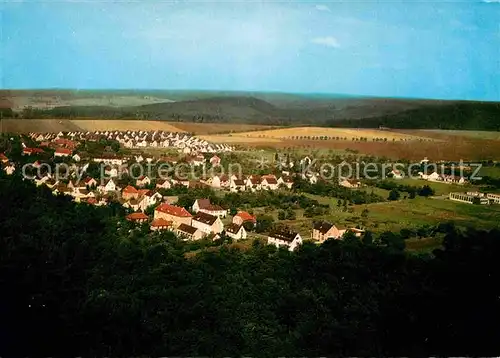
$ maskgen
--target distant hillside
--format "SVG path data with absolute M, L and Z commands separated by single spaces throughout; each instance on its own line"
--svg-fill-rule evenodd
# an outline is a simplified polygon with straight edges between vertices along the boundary
M 326 125 L 338 127 L 348 127 L 371 128 L 382 126 L 391 128 L 414 129 L 450 129 L 473 130 L 489 130 L 500 131 L 500 103 L 496 102 L 458 102 L 445 104 L 441 106 L 426 106 L 390 115 L 386 115 L 373 118 L 366 118 L 355 120 L 328 121 Z
M 299 94 L 252 92 L 133 90 L 34 90 L 32 91 L 0 91 L 0 111 L 4 117 L 35 118 L 59 118 L 63 119 L 82 118 L 163 120 L 193 123 L 235 123 L 281 125 L 315 125 L 371 128 L 381 126 L 396 128 L 488 129 L 498 130 L 499 103 L 408 99 L 398 98 L 379 98 L 333 94 Z

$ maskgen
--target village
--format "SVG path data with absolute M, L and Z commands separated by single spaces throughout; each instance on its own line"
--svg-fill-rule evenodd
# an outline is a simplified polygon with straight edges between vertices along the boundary
M 187 189 L 208 188 L 220 192 L 243 193 L 291 191 L 295 183 L 299 180 L 313 186 L 324 182 L 319 171 L 300 173 L 290 171 L 294 164 L 283 161 L 280 172 L 270 172 L 266 174 L 245 173 L 231 174 L 203 174 L 196 178 L 176 174 L 172 176 L 142 175 L 133 177 L 131 167 L 143 164 L 153 166 L 164 164 L 174 165 L 183 163 L 199 171 L 199 167 L 220 168 L 223 155 L 234 151 L 233 147 L 222 144 L 214 144 L 190 135 L 157 131 L 111 131 L 97 132 L 31 133 L 22 143 L 22 156 L 29 170 L 23 169 L 23 176 L 32 180 L 37 186 L 44 185 L 56 195 L 68 195 L 76 202 L 99 206 L 107 205 L 112 202 L 118 203 L 127 210 L 126 220 L 138 226 L 148 225 L 152 232 L 168 230 L 185 240 L 216 239 L 227 237 L 233 240 L 244 240 L 252 234 L 252 238 L 265 236 L 268 244 L 284 246 L 292 251 L 306 239 L 320 244 L 330 238 L 341 239 L 348 232 L 359 238 L 364 232 L 360 225 L 342 227 L 323 220 L 313 220 L 309 234 L 304 236 L 284 224 L 273 228 L 264 234 L 251 233 L 256 224 L 256 216 L 244 210 L 237 210 L 230 219 L 230 208 L 211 203 L 209 199 L 200 197 L 187 207 L 176 205 L 177 199 L 176 195 L 164 195 L 165 191 L 181 188 Z M 449 200 L 478 204 L 500 203 L 500 195 L 465 192 L 450 192 Z M 419 180 L 459 185 L 467 184 L 466 178 L 443 174 L 418 172 Z M 342 178 L 337 183 L 339 187 L 351 190 L 365 187 L 360 179 Z M 51 172 L 53 162 L 67 164 L 69 169 L 62 180 Z M 81 149 L 81 143 L 97 143 L 104 141 L 103 151 L 89 153 Z M 3 170 L 11 176 L 17 168 L 5 154 L 0 154 Z M 406 178 L 403 171 L 393 169 L 387 174 L 395 180 Z M 46 160 L 37 159 L 30 163 L 29 158 L 53 152 Z M 89 175 L 90 166 L 99 165 L 102 171 Z M 299 165 L 307 165 L 312 162 L 308 156 L 300 160 Z M 120 154 L 119 148 L 135 149 L 139 151 Z M 146 148 L 161 149 L 155 152 L 142 152 Z M 133 179 L 124 183 L 121 179 L 123 175 Z M 428 159 L 424 158 L 420 164 L 428 164 Z M 165 155 L 163 150 L 169 150 L 171 154 Z

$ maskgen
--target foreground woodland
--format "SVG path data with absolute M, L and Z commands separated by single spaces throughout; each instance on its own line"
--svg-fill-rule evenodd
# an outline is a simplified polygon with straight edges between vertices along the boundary
M 318 245 L 306 243 L 295 253 L 263 245 L 256 240 L 247 251 L 225 244 L 186 258 L 186 245 L 170 233 L 151 234 L 145 230 L 130 229 L 122 220 L 121 206 L 97 207 L 72 203 L 68 198 L 55 196 L 46 188 L 35 186 L 17 177 L 9 178 L 1 175 L 0 183 L 0 356 L 75 356 L 79 355 L 120 356 L 153 355 L 206 356 L 388 355 L 411 356 L 434 355 L 497 355 L 500 311 L 500 269 L 498 262 L 500 251 L 500 231 L 459 230 L 452 225 L 443 224 L 445 235 L 442 248 L 428 254 L 411 254 L 390 237 L 337 240 Z

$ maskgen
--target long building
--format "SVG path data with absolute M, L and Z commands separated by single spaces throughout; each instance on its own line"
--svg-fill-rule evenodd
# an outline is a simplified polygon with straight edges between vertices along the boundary
M 465 193 L 461 192 L 451 192 L 453 193 L 449 193 L 449 199 L 455 201 L 463 202 L 464 203 L 475 204 L 475 203 L 483 205 L 487 205 L 491 202 L 489 200 L 484 194 L 476 192 L 469 192 Z

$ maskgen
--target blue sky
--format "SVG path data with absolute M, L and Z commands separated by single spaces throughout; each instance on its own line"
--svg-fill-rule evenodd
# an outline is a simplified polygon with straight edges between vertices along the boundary
M 337 93 L 403 97 L 500 100 L 500 0 L 455 2 L 404 1 L 298 2 L 287 1 L 261 2 L 209 1 L 133 2 L 111 1 L 46 1 L 41 2 L 25 1 L 0 4 L 2 10 L 1 65 L 1 87 L 10 89 L 29 88 L 106 88 L 247 90 L 292 92 Z

